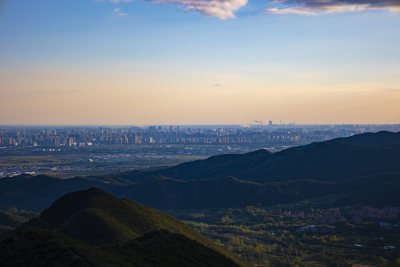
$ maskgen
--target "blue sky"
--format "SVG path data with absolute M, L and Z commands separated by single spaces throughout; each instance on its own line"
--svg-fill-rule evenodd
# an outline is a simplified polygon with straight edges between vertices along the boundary
M 38 0 L 34 1 L 6 0 L 0 7 L 0 81 L 2 114 L 14 106 L 19 110 L 11 115 L 0 117 L 1 124 L 72 123 L 92 124 L 201 123 L 245 123 L 255 118 L 294 121 L 309 123 L 373 122 L 393 123 L 400 118 L 400 108 L 395 104 L 399 100 L 400 82 L 400 22 L 399 1 L 366 1 L 370 6 L 359 5 L 359 1 L 330 1 L 328 6 L 322 0 L 299 1 L 301 5 L 285 0 L 274 4 L 270 1 L 218 0 L 211 7 L 208 1 L 189 0 L 129 1 L 108 1 L 78 0 L 62 1 Z M 82 96 L 90 99 L 97 91 L 99 95 L 99 104 L 77 103 L 73 108 L 67 104 L 49 105 L 44 103 L 57 102 L 61 97 L 69 102 L 68 95 Z M 102 109 L 107 103 L 114 111 L 106 115 Z M 145 104 L 154 102 L 154 95 L 160 95 L 156 106 Z M 144 114 L 139 118 L 124 115 L 127 113 Z M 337 102 L 344 104 L 342 110 L 337 108 Z M 191 112 L 181 113 L 190 107 Z M 106 103 L 114 96 L 114 102 Z M 27 113 L 27 109 L 36 111 Z

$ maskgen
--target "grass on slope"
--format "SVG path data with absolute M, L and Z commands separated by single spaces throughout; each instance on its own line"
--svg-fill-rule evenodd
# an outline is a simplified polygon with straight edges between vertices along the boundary
M 38 214 L 32 212 L 24 211 L 4 211 L 0 210 L 0 232 L 10 231 L 21 225 L 26 222 L 38 215 Z
M 37 218 L 22 226 L 23 229 L 32 228 L 39 228 L 51 230 L 55 232 L 63 234 L 91 245 L 99 246 L 108 245 L 116 243 L 122 243 L 141 236 L 147 232 L 160 229 L 165 229 L 172 233 L 177 233 L 182 235 L 216 251 L 226 256 L 243 265 L 246 265 L 235 256 L 221 247 L 217 245 L 194 229 L 173 217 L 159 211 L 155 209 L 144 206 L 127 199 L 119 199 L 100 189 L 96 188 L 87 189 L 67 194 L 56 201 Z
M 47 230 L 32 229 L 25 231 L 18 230 L 8 234 L 0 240 L 0 265 L 5 267 L 20 266 L 64 267 L 75 266 L 75 267 L 98 266 L 128 266 L 124 262 L 99 248 L 89 246 L 81 242 Z
M 212 249 L 206 247 L 201 244 L 182 235 L 169 232 L 165 230 L 150 232 L 139 238 L 133 240 L 124 244 L 118 244 L 102 247 L 94 247 L 62 235 L 47 230 L 37 229 L 18 230 L 8 234 L 0 240 L 0 266 L 8 267 L 15 266 L 58 266 L 62 267 L 73 266 L 77 267 L 96 266 L 106 267 L 120 266 L 147 267 L 170 266 L 225 267 L 232 267 L 239 266 L 230 259 Z

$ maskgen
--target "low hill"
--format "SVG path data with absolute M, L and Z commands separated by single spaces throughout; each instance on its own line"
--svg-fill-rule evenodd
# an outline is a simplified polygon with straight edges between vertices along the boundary
M 33 219 L 25 224 L 18 228 L 19 230 L 36 229 L 42 229 L 66 236 L 92 246 L 108 246 L 118 244 L 123 244 L 128 241 L 138 238 L 150 232 L 164 230 L 163 234 L 155 237 L 165 239 L 168 237 L 180 239 L 187 239 L 196 244 L 203 246 L 216 253 L 235 260 L 239 262 L 237 258 L 212 242 L 197 231 L 171 216 L 152 208 L 146 207 L 128 199 L 119 199 L 99 188 L 89 188 L 91 189 L 78 191 L 67 194 L 56 201 L 38 217 Z M 144 239 L 137 239 L 140 241 L 146 240 Z M 133 247 L 137 242 L 132 244 Z
M 240 266 L 220 253 L 182 235 L 163 230 L 147 233 L 141 237 L 130 241 L 124 244 L 118 244 L 102 247 L 94 247 L 62 235 L 47 230 L 33 229 L 28 230 L 19 230 L 0 239 L 0 266 L 6 267 L 25 266 L 51 266 L 68 267 L 72 266 L 79 267 L 99 266 L 110 267 L 148 267 L 169 266 L 173 267 L 177 266 L 190 267 L 194 266 L 203 267 L 230 267 Z
M 100 266 L 112 266 L 113 262 L 117 263 L 118 259 L 107 253 L 103 253 L 102 249 L 91 247 L 83 243 L 52 232 L 44 230 L 35 229 L 23 231 L 19 230 L 0 238 L 0 265 L 5 267 L 12 266 L 58 266 L 62 267 L 73 266 L 79 267 Z
M 87 190 L 82 190 L 66 194 L 54 202 L 49 208 L 42 212 L 40 216 L 30 221 L 22 226 L 24 228 L 35 228 L 46 229 L 66 235 L 92 245 L 103 245 L 121 242 L 139 237 L 149 231 L 160 229 L 164 229 L 174 233 L 179 233 L 203 243 L 210 245 L 212 244 L 199 233 L 173 217 L 152 208 L 141 205 L 129 199 L 119 199 L 101 189 L 93 187 Z
M 246 264 L 229 252 L 218 246 L 195 230 L 178 220 L 157 210 L 136 203 L 127 199 L 119 199 L 98 188 L 92 188 L 67 194 L 56 201 L 38 217 L 33 219 L 7 234 L 0 239 L 0 266 L 21 266 L 25 265 L 48 266 L 193 266 L 245 266 Z

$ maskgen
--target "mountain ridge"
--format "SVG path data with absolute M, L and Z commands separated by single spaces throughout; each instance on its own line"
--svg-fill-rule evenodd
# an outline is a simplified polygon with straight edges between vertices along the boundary
M 184 163 L 173 167 L 151 172 L 134 172 L 116 176 L 104 177 L 78 177 L 67 181 L 40 175 L 29 179 L 24 176 L 0 179 L 0 209 L 7 209 L 11 207 L 40 211 L 61 195 L 74 190 L 85 189 L 95 186 L 106 190 L 119 197 L 124 197 L 149 206 L 165 210 L 187 208 L 219 208 L 242 207 L 248 205 L 258 205 L 265 206 L 289 203 L 320 197 L 325 194 L 334 195 L 340 205 L 354 203 L 356 199 L 349 197 L 352 193 L 364 195 L 368 187 L 375 186 L 378 190 L 370 192 L 384 199 L 375 202 L 376 206 L 395 204 L 400 203 L 400 199 L 392 189 L 385 195 L 385 187 L 379 185 L 391 183 L 395 188 L 400 182 L 400 158 L 396 156 L 400 153 L 400 133 L 381 132 L 363 134 L 345 138 L 340 138 L 287 149 L 276 153 L 260 150 L 245 154 L 233 154 L 214 156 L 207 159 Z M 358 204 L 374 205 L 367 198 L 362 197 Z

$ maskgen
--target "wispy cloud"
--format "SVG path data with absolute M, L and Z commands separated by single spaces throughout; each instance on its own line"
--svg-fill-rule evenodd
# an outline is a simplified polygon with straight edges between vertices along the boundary
M 316 15 L 324 13 L 347 12 L 353 12 L 367 10 L 379 10 L 400 11 L 400 0 L 273 0 L 268 2 L 268 4 L 274 6 L 263 10 L 267 13 L 278 14 L 287 14 L 310 15 Z
M 394 88 L 380 88 L 378 89 L 375 90 L 383 93 L 400 93 L 400 89 Z
M 318 14 L 312 11 L 308 11 L 303 9 L 299 9 L 298 7 L 289 7 L 287 8 L 280 8 L 282 9 L 274 8 L 269 8 L 264 10 L 265 13 L 282 14 L 289 14 L 306 15 L 316 15 Z
M 279 14 L 315 15 L 327 13 L 344 12 L 354 12 L 368 10 L 379 10 L 400 11 L 400 0 L 267 0 L 267 8 L 262 11 L 266 13 Z M 193 10 L 197 11 L 203 14 L 221 19 L 226 19 L 235 18 L 235 12 L 247 5 L 248 0 L 142 0 L 145 1 L 155 3 L 169 3 L 179 5 L 186 11 Z M 108 1 L 116 4 L 132 2 L 136 0 L 93 0 L 100 2 Z M 127 15 L 116 8 L 113 13 L 116 15 L 123 16 Z
M 118 16 L 127 16 L 127 13 L 122 12 L 120 8 L 115 8 L 113 11 L 113 15 Z
M 111 0 L 109 1 L 117 4 L 121 2 L 133 2 L 136 0 Z
M 179 5 L 183 7 L 185 11 L 193 10 L 197 11 L 205 15 L 216 17 L 220 19 L 224 19 L 235 18 L 234 12 L 238 10 L 247 4 L 248 0 L 145 0 L 145 1 L 157 3 L 170 3 Z M 123 3 L 132 2 L 135 0 L 108 0 L 111 2 L 116 4 Z M 100 1 L 102 0 L 95 0 Z

